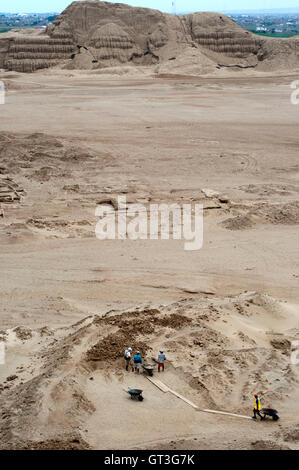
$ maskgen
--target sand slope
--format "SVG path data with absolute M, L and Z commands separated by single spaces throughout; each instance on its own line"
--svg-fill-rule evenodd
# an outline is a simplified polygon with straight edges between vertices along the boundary
M 290 340 L 299 334 L 289 330 L 298 325 L 298 313 L 291 315 L 286 306 L 263 296 L 252 293 L 236 298 L 181 302 L 156 309 L 139 309 L 115 315 L 109 314 L 102 317 L 89 317 L 68 328 L 16 329 L 4 333 L 8 356 L 14 355 L 14 364 L 8 364 L 14 373 L 6 379 L 1 395 L 2 418 L 1 431 L 1 448 L 53 448 L 55 441 L 58 448 L 133 448 L 138 447 L 147 448 L 155 444 L 153 437 L 159 435 L 159 445 L 194 438 L 192 444 L 204 449 L 207 445 L 205 439 L 211 440 L 216 448 L 250 448 L 257 439 L 275 440 L 276 445 L 298 448 L 298 442 L 285 434 L 299 425 L 293 421 L 297 411 L 295 402 L 291 410 L 282 406 L 281 399 L 286 395 L 295 395 L 299 371 L 289 366 Z M 167 350 L 168 361 L 165 373 L 158 376 L 165 384 L 191 400 L 201 409 L 206 408 L 244 414 L 250 413 L 249 399 L 256 390 L 261 392 L 263 406 L 270 407 L 278 403 L 283 417 L 279 427 L 267 422 L 259 424 L 232 417 L 214 416 L 197 411 L 176 397 L 160 391 L 143 376 L 123 371 L 123 344 L 130 344 L 151 362 L 160 348 Z M 142 404 L 130 400 L 125 390 L 132 387 L 143 389 L 145 400 Z M 277 329 L 287 315 L 285 330 Z M 225 430 L 229 423 L 230 434 Z

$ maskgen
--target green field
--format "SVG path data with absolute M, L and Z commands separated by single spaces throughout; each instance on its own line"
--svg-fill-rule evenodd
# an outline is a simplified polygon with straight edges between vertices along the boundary
M 14 25 L 13 27 L 7 26 L 0 26 L 0 34 L 3 33 L 7 32 L 13 29 L 14 30 L 23 29 L 27 29 L 27 28 L 31 29 L 32 27 L 31 25 L 27 25 L 25 26 L 15 27 Z
M 11 27 L 1 26 L 0 27 L 0 34 L 3 33 L 7 32 L 11 29 L 12 29 Z
M 267 37 L 268 37 L 287 38 L 296 36 L 299 33 L 268 33 L 262 32 L 250 31 L 257 35 Z

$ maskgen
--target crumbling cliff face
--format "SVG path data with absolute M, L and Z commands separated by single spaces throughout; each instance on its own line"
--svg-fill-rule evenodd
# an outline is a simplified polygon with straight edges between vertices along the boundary
M 4 68 L 5 67 L 8 53 L 10 44 L 10 40 L 6 37 L 5 36 L 7 35 L 1 35 L 0 40 L 0 68 Z
M 240 27 L 232 20 L 224 15 L 208 13 L 195 13 L 197 14 L 188 15 L 187 19 L 193 40 L 199 45 L 205 48 L 231 56 L 244 57 L 249 54 L 255 54 L 262 46 L 262 41 L 259 37 Z
M 199 61 L 203 54 L 215 61 L 221 56 L 236 59 L 248 59 L 250 64 L 254 62 L 258 65 L 269 57 L 288 54 L 292 55 L 290 66 L 299 65 L 299 37 L 289 40 L 265 39 L 246 31 L 225 15 L 214 13 L 198 13 L 181 16 L 165 14 L 156 10 L 131 7 L 127 5 L 90 0 L 73 2 L 47 29 L 46 33 L 9 33 L 0 37 L 0 67 L 23 72 L 28 72 L 57 65 L 72 67 L 72 60 L 74 68 L 80 67 L 78 56 L 83 55 L 81 68 L 96 68 L 127 63 L 146 65 L 161 63 L 179 54 L 183 54 L 187 47 L 199 48 Z
M 15 39 L 10 39 L 6 45 L 2 59 L 2 65 L 0 55 L 0 67 L 21 72 L 32 72 L 38 69 L 47 68 L 56 65 L 63 60 L 68 59 L 73 51 L 74 47 L 72 41 L 65 39 L 54 39 L 44 36 L 39 37 L 28 37 L 24 38 L 20 37 Z

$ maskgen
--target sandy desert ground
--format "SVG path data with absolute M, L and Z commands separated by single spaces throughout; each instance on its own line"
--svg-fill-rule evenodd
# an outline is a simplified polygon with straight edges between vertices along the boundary
M 0 107 L 0 266 L 1 338 L 6 348 L 6 364 L 0 366 L 1 448 L 190 449 L 299 449 L 299 366 L 290 364 L 291 342 L 299 339 L 299 267 L 298 234 L 299 212 L 299 107 L 290 103 L 290 83 L 299 77 L 295 74 L 221 70 L 212 75 L 154 74 L 150 68 L 138 69 L 132 66 L 104 73 L 52 69 L 29 74 L 2 71 L 0 78 L 7 85 L 6 104 Z M 124 194 L 129 202 L 203 203 L 204 207 L 204 246 L 200 251 L 184 252 L 183 241 L 138 240 L 101 241 L 95 238 L 95 207 L 103 201 L 112 200 Z M 209 408 L 251 416 L 254 392 L 261 392 L 263 405 L 279 409 L 280 422 L 262 422 L 199 412 L 169 393 L 163 393 L 144 377 L 125 372 L 122 358 L 124 347 L 139 348 L 150 361 L 163 347 L 169 360 L 160 380 L 202 408 Z M 144 389 L 144 403 L 132 402 L 123 390 L 129 387 Z

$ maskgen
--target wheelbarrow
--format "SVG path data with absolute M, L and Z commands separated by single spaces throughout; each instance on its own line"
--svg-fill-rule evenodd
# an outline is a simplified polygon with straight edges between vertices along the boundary
M 137 389 L 131 389 L 126 392 L 130 395 L 131 399 L 138 399 L 141 403 L 144 399 L 144 397 L 142 395 L 143 390 Z
M 263 418 L 264 420 L 267 416 L 272 417 L 273 421 L 277 421 L 279 420 L 278 411 L 274 409 L 268 408 L 263 408 L 262 407 L 261 412 L 263 414 Z
M 156 364 L 143 364 L 142 366 L 144 370 L 145 371 L 149 374 L 148 375 L 152 377 L 153 376 L 153 372 L 156 366 Z

